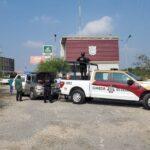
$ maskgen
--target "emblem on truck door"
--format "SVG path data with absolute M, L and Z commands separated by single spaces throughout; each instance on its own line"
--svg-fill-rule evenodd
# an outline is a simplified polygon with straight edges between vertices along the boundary
M 114 91 L 114 87 L 110 86 L 108 88 L 109 93 L 113 93 Z

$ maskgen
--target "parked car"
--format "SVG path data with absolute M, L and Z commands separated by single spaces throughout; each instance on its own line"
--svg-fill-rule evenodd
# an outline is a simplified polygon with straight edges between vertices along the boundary
M 35 78 L 35 74 L 31 73 L 26 73 L 28 74 L 17 74 L 13 81 L 13 85 L 15 88 L 15 80 L 19 77 L 17 76 L 21 76 L 22 84 L 22 89 L 23 87 L 22 91 L 22 94 L 25 95 L 29 95 L 30 93 L 30 88 L 33 81 L 34 83 Z
M 44 89 L 43 87 L 45 80 L 51 80 L 53 84 L 56 77 L 56 73 L 46 72 L 39 72 L 35 75 L 35 79 L 32 83 L 31 81 L 30 92 L 29 96 L 30 94 L 30 99 L 36 99 L 38 97 L 43 97 L 44 95 Z M 54 95 L 55 93 L 55 87 L 52 86 L 52 93 L 50 94 Z
M 18 75 L 14 78 L 13 85 L 14 86 L 15 86 L 15 82 L 16 78 L 20 75 L 22 80 L 23 90 L 23 95 L 27 95 L 30 96 L 30 99 L 35 99 L 39 97 L 43 97 L 44 93 L 44 90 L 43 85 L 46 79 L 47 80 L 52 80 L 54 84 L 54 79 L 56 78 L 56 74 L 55 73 L 45 72 L 37 72 L 39 73 L 35 73 L 21 74 L 16 74 Z M 55 87 L 52 86 L 52 94 L 55 95 L 56 95 L 56 91 Z
M 7 76 L 6 76 L 2 78 L 0 78 L 0 83 L 3 84 L 9 84 L 9 79 L 11 79 Z

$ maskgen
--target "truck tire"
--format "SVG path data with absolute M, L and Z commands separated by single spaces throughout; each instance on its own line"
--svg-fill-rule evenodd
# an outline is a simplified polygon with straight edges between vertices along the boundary
M 31 100 L 35 100 L 36 99 L 34 91 L 35 90 L 31 90 L 30 93 L 30 98 Z
M 77 89 L 79 90 L 75 90 L 71 92 L 71 100 L 74 102 L 72 103 L 79 104 L 83 104 L 85 101 L 85 96 L 83 92 L 84 91 Z
M 143 99 L 143 104 L 144 108 L 150 110 L 150 93 L 148 94 L 146 94 Z

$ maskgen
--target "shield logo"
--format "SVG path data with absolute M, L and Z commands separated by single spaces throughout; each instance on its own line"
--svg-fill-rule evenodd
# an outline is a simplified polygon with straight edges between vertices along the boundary
M 96 55 L 96 46 L 89 46 L 89 54 L 92 55 Z

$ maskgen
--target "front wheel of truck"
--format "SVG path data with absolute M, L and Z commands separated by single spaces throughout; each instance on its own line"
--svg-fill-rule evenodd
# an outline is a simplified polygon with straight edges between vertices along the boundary
M 79 104 L 83 104 L 85 101 L 85 96 L 83 91 L 78 89 L 71 92 L 71 100 L 74 102 L 72 103 Z
M 150 110 L 150 93 L 148 94 L 146 94 L 143 99 L 143 104 L 144 108 Z
M 34 90 L 32 89 L 30 92 L 30 99 L 32 100 L 36 99 Z

